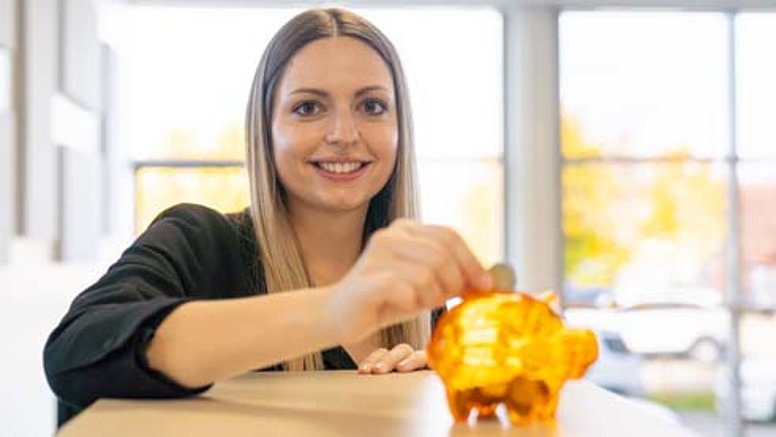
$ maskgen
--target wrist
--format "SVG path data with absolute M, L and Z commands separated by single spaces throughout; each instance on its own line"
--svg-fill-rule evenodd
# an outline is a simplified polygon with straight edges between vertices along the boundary
M 321 327 L 323 332 L 326 337 L 331 339 L 334 344 L 343 344 L 348 342 L 348 328 L 343 306 L 338 297 L 336 291 L 336 285 L 329 285 L 327 286 L 317 287 L 314 291 L 320 298 L 317 307 Z

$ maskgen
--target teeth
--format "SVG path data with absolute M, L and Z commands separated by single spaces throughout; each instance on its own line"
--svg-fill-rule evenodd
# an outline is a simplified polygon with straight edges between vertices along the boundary
M 322 162 L 317 165 L 323 169 L 328 172 L 332 173 L 341 174 L 351 173 L 361 168 L 364 163 L 358 162 L 334 163 Z

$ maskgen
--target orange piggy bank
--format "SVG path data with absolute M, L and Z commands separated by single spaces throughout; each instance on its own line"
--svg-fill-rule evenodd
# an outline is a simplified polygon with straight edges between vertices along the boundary
M 456 421 L 466 421 L 472 411 L 476 411 L 480 418 L 494 416 L 498 405 L 504 404 L 511 423 L 521 425 L 536 421 L 545 421 L 554 417 L 560 391 L 566 380 L 583 376 L 588 367 L 597 359 L 598 349 L 595 335 L 591 330 L 565 328 L 562 321 L 549 305 L 555 297 L 552 293 L 541 299 L 533 298 L 526 293 L 510 293 L 472 294 L 442 317 L 437 325 L 427 349 L 429 366 L 443 379 L 450 410 Z

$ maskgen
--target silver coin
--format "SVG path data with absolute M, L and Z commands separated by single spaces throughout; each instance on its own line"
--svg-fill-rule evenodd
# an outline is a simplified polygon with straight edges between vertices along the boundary
M 494 291 L 503 291 L 510 292 L 515 290 L 516 280 L 516 275 L 513 268 L 508 263 L 496 263 L 488 270 L 493 280 L 494 287 Z

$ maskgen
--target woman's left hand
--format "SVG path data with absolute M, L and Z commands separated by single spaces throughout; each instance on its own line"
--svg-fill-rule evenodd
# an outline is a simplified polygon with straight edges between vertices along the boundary
M 376 350 L 369 355 L 359 366 L 358 373 L 363 374 L 384 374 L 392 371 L 405 372 L 409 372 L 427 368 L 427 359 L 425 350 L 414 350 L 410 345 L 402 343 L 389 350 L 382 348 Z

